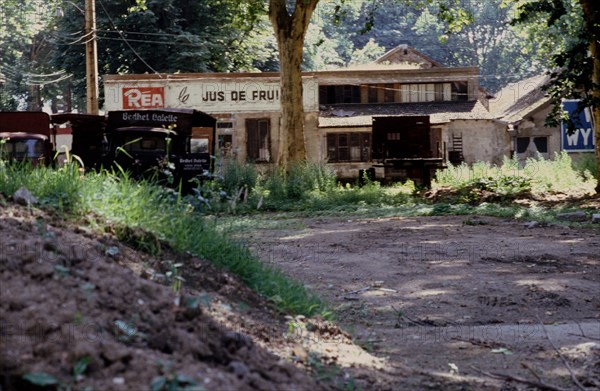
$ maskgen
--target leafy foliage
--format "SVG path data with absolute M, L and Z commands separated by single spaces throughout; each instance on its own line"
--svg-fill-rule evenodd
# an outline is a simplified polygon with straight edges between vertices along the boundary
M 593 88 L 591 77 L 593 64 L 588 55 L 589 41 L 588 31 L 585 27 L 583 13 L 580 3 L 575 0 L 541 0 L 529 2 L 516 1 L 516 17 L 510 22 L 525 34 L 529 47 L 539 47 L 539 56 L 547 62 L 546 66 L 552 77 L 552 81 L 547 87 L 550 94 L 559 101 L 562 98 L 581 98 L 581 89 L 589 91 Z M 552 126 L 559 126 L 561 121 L 565 120 L 561 106 L 557 105 L 549 118 L 548 124 Z
M 457 191 L 464 196 L 463 202 L 479 201 L 479 194 L 473 194 L 473 190 L 490 192 L 502 198 L 508 199 L 531 192 L 535 194 L 559 193 L 573 191 L 592 192 L 596 182 L 589 171 L 580 171 L 576 170 L 570 157 L 565 151 L 555 155 L 554 160 L 546 160 L 540 156 L 535 159 L 528 159 L 523 167 L 517 159 L 506 159 L 501 166 L 494 166 L 488 163 L 479 162 L 471 166 L 464 164 L 456 166 L 451 165 L 447 170 L 439 171 L 433 188 L 448 187 Z
M 337 3 L 321 2 L 315 13 L 315 17 L 307 36 L 304 67 L 311 70 L 371 61 L 385 52 L 401 44 L 409 45 L 447 66 L 479 66 L 482 74 L 480 84 L 491 91 L 498 90 L 507 84 L 543 71 L 545 64 L 536 59 L 537 48 L 526 43 L 520 36 L 521 30 L 509 25 L 513 11 L 512 7 L 504 6 L 502 0 L 489 0 L 473 2 L 465 2 L 453 0 L 435 1 L 414 1 L 408 2 L 393 0 L 378 1 L 362 0 Z M 359 57 L 365 50 L 369 55 Z
M 35 109 L 40 109 L 42 94 L 50 95 L 55 91 L 43 87 L 55 82 L 62 80 L 67 76 L 63 73 L 55 71 L 48 63 L 48 57 L 51 50 L 52 40 L 47 33 L 53 29 L 53 14 L 58 0 L 43 1 L 39 0 L 16 1 L 12 0 L 0 0 L 0 110 Z
M 162 72 L 226 72 L 242 70 L 273 69 L 277 66 L 273 42 L 268 49 L 269 37 L 264 34 L 270 31 L 264 12 L 264 3 L 258 0 L 238 1 L 206 0 L 193 2 L 188 0 L 148 0 L 133 2 L 110 0 L 97 0 L 96 4 L 99 74 Z M 43 98 L 54 103 L 62 98 L 67 109 L 85 106 L 85 43 L 93 37 L 84 32 L 84 0 L 67 1 L 13 0 L 0 0 L 1 17 L 0 32 L 0 80 L 6 79 L 5 83 L 0 82 L 0 110 L 40 109 Z M 71 91 L 76 101 L 70 102 Z
M 45 386 L 55 385 L 58 384 L 58 380 L 54 377 L 44 372 L 36 372 L 34 373 L 28 373 L 23 376 L 23 380 L 24 379 L 35 385 L 44 387 Z

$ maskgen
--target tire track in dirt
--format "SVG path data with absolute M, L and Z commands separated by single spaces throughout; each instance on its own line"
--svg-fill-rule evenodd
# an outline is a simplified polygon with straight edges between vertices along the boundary
M 589 339 L 574 336 L 580 325 L 587 334 L 600 335 L 600 232 L 592 229 L 575 229 L 559 226 L 540 226 L 531 229 L 518 222 L 486 217 L 477 218 L 477 224 L 467 217 L 396 218 L 352 220 L 334 219 L 303 219 L 306 228 L 297 230 L 256 230 L 249 239 L 257 253 L 293 277 L 302 281 L 328 299 L 336 309 L 342 323 L 354 334 L 357 341 L 378 355 L 389 357 L 390 362 L 444 373 L 455 372 L 476 376 L 473 365 L 489 370 L 509 370 L 524 376 L 532 375 L 519 364 L 530 361 L 551 378 L 565 368 L 540 333 L 540 321 L 547 325 L 554 343 L 566 348 L 588 343 Z M 364 288 L 358 295 L 347 293 Z M 592 349 L 590 355 L 597 356 L 599 350 Z

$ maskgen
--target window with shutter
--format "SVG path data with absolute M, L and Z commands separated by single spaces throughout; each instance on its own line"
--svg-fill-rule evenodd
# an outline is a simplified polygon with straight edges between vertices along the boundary
M 247 149 L 247 155 L 248 161 L 255 162 L 268 162 L 271 160 L 270 131 L 270 119 L 247 119 L 246 121 L 247 143 L 246 141 Z
M 331 133 L 327 134 L 327 152 L 328 162 L 365 162 L 370 160 L 371 137 L 370 133 L 358 132 L 353 132 L 349 133 Z

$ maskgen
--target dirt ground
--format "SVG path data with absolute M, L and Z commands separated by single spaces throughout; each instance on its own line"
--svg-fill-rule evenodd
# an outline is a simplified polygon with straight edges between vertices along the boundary
M 0 390 L 68 389 L 81 390 L 149 390 L 176 390 L 195 384 L 194 390 L 328 390 L 336 383 L 320 381 L 308 371 L 308 359 L 296 341 L 285 337 L 289 322 L 267 302 L 230 275 L 195 257 L 175 254 L 166 249 L 157 257 L 150 257 L 118 242 L 110 233 L 97 234 L 84 224 L 74 224 L 39 211 L 0 203 Z M 360 350 L 336 327 L 315 321 L 312 335 L 348 347 L 349 351 Z M 23 378 L 28 375 L 41 373 L 50 374 L 57 384 L 39 388 Z M 173 289 L 177 280 L 166 274 L 179 264 L 180 276 L 186 280 L 178 292 Z
M 163 382 L 182 387 L 194 383 L 197 390 L 522 390 L 535 388 L 483 375 L 480 371 L 509 374 L 553 384 L 565 389 L 574 389 L 561 356 L 566 359 L 584 386 L 592 389 L 600 383 L 600 234 L 597 230 L 539 226 L 529 229 L 516 222 L 490 218 L 445 217 L 343 220 L 304 219 L 285 225 L 287 229 L 257 229 L 243 238 L 265 259 L 328 299 L 345 328 L 317 319 L 286 316 L 229 274 L 193 256 L 173 253 L 164 243 L 160 254 L 151 257 L 117 241 L 110 226 L 103 234 L 91 229 L 85 220 L 76 224 L 47 213 L 0 201 L 0 387 L 2 391 L 48 389 L 34 387 L 22 376 L 42 372 L 52 375 L 65 388 L 103 390 L 146 390 Z M 181 288 L 175 275 L 183 279 Z
M 395 389 L 535 389 L 519 383 L 490 378 L 489 373 L 507 374 L 536 382 L 569 389 L 580 389 L 571 379 L 563 357 L 585 388 L 600 390 L 600 230 L 538 225 L 496 218 L 495 217 L 439 217 L 358 219 L 301 219 L 283 229 L 261 229 L 242 235 L 255 252 L 327 299 L 339 315 L 339 321 L 367 351 L 384 360 L 383 367 L 394 368 L 377 387 Z

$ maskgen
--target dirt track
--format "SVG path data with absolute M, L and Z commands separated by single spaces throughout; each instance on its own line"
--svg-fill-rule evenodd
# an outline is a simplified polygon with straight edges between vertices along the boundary
M 585 382 L 600 381 L 600 348 L 596 339 L 600 338 L 600 232 L 549 226 L 527 229 L 517 222 L 488 218 L 440 217 L 367 220 L 311 219 L 293 223 L 304 228 L 281 230 L 257 230 L 245 237 L 259 254 L 331 301 L 341 321 L 367 353 L 352 343 L 336 326 L 315 319 L 287 318 L 234 277 L 197 258 L 164 250 L 159 258 L 140 253 L 116 241 L 110 233 L 102 234 L 42 212 L 9 206 L 0 210 L 0 385 L 7 390 L 19 390 L 26 386 L 22 374 L 44 370 L 65 383 L 102 389 L 144 389 L 160 375 L 170 380 L 175 373 L 189 376 L 207 389 L 330 389 L 334 384 L 350 390 L 355 384 L 366 390 L 524 390 L 481 375 L 471 367 L 532 378 L 531 371 L 553 383 L 572 389 L 566 369 L 546 338 L 546 332 Z M 159 279 L 175 261 L 183 263 L 184 291 L 173 293 L 170 282 Z M 82 378 L 72 379 L 73 366 L 85 356 L 91 360 Z M 189 308 L 185 296 L 200 301 Z
M 493 218 L 442 217 L 348 220 L 303 219 L 301 229 L 263 230 L 244 236 L 262 258 L 275 264 L 291 276 L 304 282 L 329 300 L 340 315 L 340 321 L 361 341 L 361 345 L 386 359 L 390 366 L 422 368 L 438 373 L 481 377 L 475 368 L 532 378 L 532 371 L 553 382 L 569 387 L 568 372 L 545 335 L 574 360 L 575 367 L 583 374 L 594 362 L 600 375 L 600 347 L 597 340 L 575 336 L 582 333 L 590 337 L 600 339 L 600 231 L 553 226 L 526 227 L 523 223 Z M 480 387 L 496 389 L 497 383 L 479 380 Z

